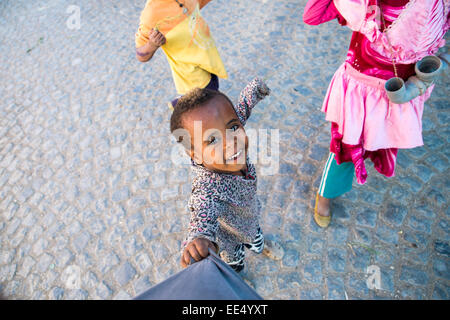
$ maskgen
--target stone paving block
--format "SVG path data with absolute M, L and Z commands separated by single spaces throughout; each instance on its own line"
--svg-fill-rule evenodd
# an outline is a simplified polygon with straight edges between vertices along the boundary
M 152 175 L 150 180 L 151 182 L 151 186 L 154 188 L 158 188 L 163 187 L 166 183 L 165 173 L 162 171 L 158 171 L 160 172 L 154 172 L 156 173 Z
M 274 290 L 274 288 L 269 276 L 262 276 L 264 277 L 259 277 L 254 280 L 253 282 L 255 290 L 262 296 L 269 296 Z
M 409 299 L 418 300 L 422 300 L 426 297 L 426 293 L 424 289 L 424 288 L 419 287 L 415 286 L 406 286 L 406 287 L 402 289 L 400 294 L 401 294 L 402 299 Z
M 284 255 L 282 261 L 283 266 L 288 267 L 295 267 L 299 265 L 300 259 L 298 251 L 293 249 L 289 249 L 287 250 L 286 250 Z
M 9 251 L 0 251 L 0 265 L 7 264 L 9 264 L 14 258 L 16 251 L 14 248 L 13 250 Z
M 355 276 L 352 275 L 349 280 L 348 284 L 349 291 L 353 291 L 357 294 L 354 295 L 357 297 L 365 297 L 368 295 L 369 291 L 365 278 L 362 278 Z M 353 295 L 350 293 L 347 294 L 353 298 Z
M 302 225 L 295 223 L 286 223 L 288 224 L 284 224 L 284 231 L 283 233 L 285 234 L 284 239 L 287 239 L 297 241 L 298 243 L 302 243 L 303 236 L 305 233 L 302 229 Z
M 134 281 L 133 287 L 136 294 L 137 295 L 147 290 L 152 287 L 152 285 L 150 281 L 148 276 L 143 276 L 145 277 L 141 277 Z
M 175 185 L 175 186 L 163 188 L 161 191 L 161 200 L 164 201 L 168 201 L 173 200 L 178 196 L 179 192 L 179 190 L 178 185 Z
M 296 173 L 297 171 L 297 167 L 291 164 L 285 162 L 281 162 L 279 166 L 279 174 L 287 174 L 292 175 Z
M 289 289 L 295 290 L 300 288 L 303 282 L 298 272 L 292 272 L 290 273 L 284 274 L 280 276 L 277 278 L 277 282 L 278 288 Z
M 135 233 L 137 229 L 138 228 L 143 225 L 144 225 L 144 220 L 142 214 L 142 213 L 139 212 L 132 215 L 132 216 L 126 219 L 126 224 L 128 233 Z
M 433 149 L 438 150 L 442 148 L 442 145 L 443 147 L 445 143 L 444 139 L 436 134 L 431 134 L 429 135 L 424 135 L 423 140 L 424 140 L 424 144 Z
M 300 300 L 323 300 L 324 298 L 321 292 L 318 288 L 314 288 L 310 289 L 302 290 L 300 294 Z
M 373 229 L 376 225 L 377 217 L 377 213 L 376 211 L 369 208 L 365 208 L 362 212 L 357 214 L 356 217 L 356 224 L 363 226 L 372 227 Z
M 441 172 L 445 171 L 449 166 L 448 161 L 448 159 L 444 157 L 437 153 L 433 153 L 428 156 L 427 157 L 426 161 L 428 166 L 431 166 Z
M 374 249 L 376 253 L 374 257 L 374 263 L 377 265 L 384 266 L 392 268 L 395 263 L 396 258 L 398 254 L 394 251 L 386 248 L 384 246 L 380 246 L 374 245 Z M 379 249 L 382 248 L 381 250 Z
M 396 185 L 391 188 L 390 195 L 395 201 L 406 202 L 411 198 L 411 193 L 409 190 L 409 189 L 399 185 Z
M 32 248 L 32 251 L 35 256 L 39 256 L 44 252 L 48 245 L 48 241 L 42 238 L 36 241 Z
M 292 192 L 291 197 L 295 199 L 302 199 L 309 198 L 310 195 L 309 194 L 311 187 L 309 183 L 299 180 L 297 180 L 294 182 L 294 186 Z
M 139 254 L 135 256 L 135 262 L 139 272 L 142 274 L 148 271 L 152 266 L 153 265 L 151 259 L 150 261 L 150 257 L 145 253 L 139 253 Z
M 21 224 L 22 223 L 21 219 L 17 218 L 13 218 L 10 223 L 6 230 L 6 234 L 9 236 L 10 236 L 15 233 Z
M 448 300 L 448 285 L 446 289 L 444 285 L 437 283 L 434 288 L 432 296 L 433 301 L 434 300 Z
M 403 168 L 408 168 L 413 162 L 410 157 L 409 158 L 407 152 L 402 152 L 402 150 L 399 151 L 397 155 L 397 161 L 396 159 L 397 164 Z
M 328 232 L 328 240 L 329 244 L 338 245 L 345 245 L 346 242 L 348 237 L 348 228 L 344 225 L 334 221 L 333 228 L 329 229 Z
M 276 230 L 281 228 L 282 222 L 279 210 L 275 211 L 269 211 L 266 215 L 264 220 L 267 227 L 265 228 L 272 230 Z
M 413 285 L 424 285 L 428 282 L 428 278 L 429 278 L 428 274 L 421 270 L 414 267 L 404 266 L 403 265 L 401 271 L 400 276 L 400 280 L 407 282 Z
M 10 281 L 13 277 L 16 272 L 17 266 L 16 264 L 10 264 L 0 267 L 0 282 L 3 282 Z
M 413 172 L 425 183 L 428 182 L 433 175 L 434 174 L 432 170 L 428 167 L 423 165 L 418 165 L 412 167 Z
M 401 182 L 406 184 L 409 190 L 412 190 L 412 192 L 417 194 L 422 188 L 423 187 L 423 183 L 418 179 L 414 177 L 411 175 L 409 175 L 401 178 Z
M 51 290 L 49 295 L 49 299 L 54 300 L 61 300 L 63 298 L 64 294 L 64 289 L 63 289 L 59 287 L 56 287 Z
M 129 262 L 126 262 L 120 266 L 115 270 L 114 275 L 114 279 L 122 286 L 126 285 L 127 283 L 133 279 L 136 274 L 136 270 L 133 267 Z
M 305 264 L 303 272 L 304 274 L 304 278 L 309 281 L 313 283 L 321 283 L 323 275 L 322 274 L 322 262 L 319 260 L 311 260 Z
M 85 290 L 81 289 L 78 289 L 74 290 L 67 290 L 64 296 L 64 299 L 69 300 L 84 300 L 88 299 L 89 293 Z
M 81 209 L 84 209 L 90 205 L 94 200 L 95 199 L 93 193 L 89 192 L 85 193 L 81 193 L 76 202 Z M 118 201 L 120 201 L 119 199 Z M 114 197 L 114 194 L 113 195 Z
M 82 287 L 87 289 L 90 290 L 98 288 L 100 285 L 98 278 L 95 273 L 91 272 L 93 271 L 89 271 L 83 275 L 81 279 L 81 283 Z
M 388 243 L 392 245 L 397 245 L 398 241 L 398 231 L 395 229 L 390 228 L 384 224 L 382 224 L 377 228 L 376 235 L 378 239 Z
M 150 251 L 152 254 L 155 260 L 153 261 L 163 261 L 166 257 L 166 252 L 167 250 L 163 244 L 156 242 L 155 242 L 150 245 Z
M 29 212 L 27 216 L 23 219 L 22 224 L 23 225 L 27 227 L 29 227 L 33 226 L 36 222 L 37 220 L 35 216 L 36 216 L 36 213 L 34 212 Z
M 417 159 L 420 159 L 424 155 L 426 154 L 426 150 L 425 147 L 420 147 L 416 148 L 405 150 L 405 153 L 409 156 L 413 157 Z
M 350 219 L 350 215 L 347 208 L 346 208 L 345 204 L 341 203 L 337 202 L 339 201 L 335 201 L 332 203 L 331 210 L 332 214 L 334 219 L 341 222 L 342 221 L 347 221 Z
M 123 242 L 121 247 L 128 257 L 129 256 L 135 256 L 139 250 L 140 251 L 143 247 L 143 245 L 134 237 L 130 237 L 132 238 L 125 239 Z
M 62 268 L 66 266 L 73 261 L 75 257 L 73 253 L 69 250 L 67 248 L 63 248 L 62 250 L 57 253 L 55 257 L 56 261 L 56 265 L 61 268 Z
M 430 203 L 434 204 L 443 205 L 446 203 L 445 198 L 440 191 L 435 189 L 436 188 L 429 188 L 431 189 L 427 189 L 426 192 L 427 199 Z
M 129 300 L 133 297 L 130 294 L 122 290 L 118 292 L 118 294 L 114 296 L 113 300 Z
M 307 252 L 313 254 L 321 254 L 322 251 L 324 247 L 324 239 L 320 237 L 308 236 L 307 240 L 306 244 L 307 242 L 306 249 L 307 247 Z
M 367 189 L 362 190 L 361 195 L 361 200 L 366 202 L 366 203 L 370 205 L 377 206 L 381 203 L 383 203 L 383 198 L 382 194 L 378 193 L 372 192 L 367 188 Z
M 257 256 L 251 253 L 246 254 L 246 265 L 243 271 L 242 278 L 252 278 L 256 275 L 263 275 L 272 273 L 275 274 L 279 272 L 280 268 L 280 264 L 273 264 L 269 258 L 259 255 Z M 179 254 L 174 256 L 179 257 Z
M 450 261 L 447 259 L 439 259 L 435 258 L 433 262 L 433 268 L 434 274 L 438 277 L 450 280 Z M 421 281 L 424 282 L 428 279 L 425 277 L 421 274 L 419 274 L 417 282 Z M 422 275 L 424 279 L 425 278 L 426 279 L 422 280 Z M 427 276 L 426 273 L 425 276 Z
M 96 298 L 103 300 L 109 299 L 113 293 L 113 292 L 109 286 L 104 282 L 102 282 L 95 288 L 95 292 Z
M 408 224 L 411 228 L 420 232 L 424 232 L 428 234 L 431 234 L 431 226 L 433 222 L 427 218 L 415 216 L 411 216 L 409 219 Z
M 328 293 L 328 297 L 327 298 L 331 300 L 346 300 L 345 290 L 344 283 L 343 279 L 340 277 L 328 277 L 327 280 Z
M 323 161 L 329 154 L 329 149 L 321 146 L 315 145 L 313 145 L 312 149 L 311 147 L 311 152 L 309 155 L 310 158 L 317 161 Z
M 126 200 L 130 197 L 130 192 L 128 187 L 122 187 L 114 192 L 111 199 L 115 202 L 118 202 Z
M 286 176 L 279 176 L 275 179 L 275 183 L 273 185 L 274 190 L 276 190 L 279 192 L 289 192 L 290 188 L 292 184 L 292 180 L 290 177 Z M 272 185 L 270 182 L 267 187 L 272 186 Z M 262 187 L 263 189 L 261 190 L 264 190 L 264 188 Z
M 286 218 L 291 219 L 295 221 L 304 225 L 306 225 L 305 222 L 306 218 L 307 220 L 307 215 L 310 214 L 309 209 L 302 201 L 298 200 L 292 200 L 294 201 L 290 201 L 288 206 L 287 207 L 285 215 Z
M 371 263 L 371 252 L 365 247 L 358 245 L 352 245 L 352 249 L 349 254 L 348 257 L 349 264 L 352 266 L 355 271 L 365 273 L 367 268 Z
M 447 235 L 448 238 L 449 234 L 448 236 L 449 232 L 449 223 L 445 220 L 439 220 L 438 225 L 439 229 L 442 230 L 443 233 Z M 450 240 L 449 238 L 448 240 Z
M 47 271 L 50 265 L 53 261 L 54 259 L 52 255 L 45 253 L 41 255 L 37 262 L 36 267 L 39 272 L 43 273 Z
M 445 242 L 440 240 L 436 240 L 435 242 L 434 240 L 434 249 L 438 254 L 450 257 L 450 248 L 449 244 Z
M 373 230 L 367 229 L 369 228 L 356 227 L 350 232 L 351 234 L 353 230 L 353 235 L 355 236 L 355 240 L 356 242 L 365 244 L 370 246 L 370 245 L 372 242 L 372 238 Z
M 346 259 L 346 251 L 342 249 L 333 247 L 329 247 L 328 250 L 328 266 L 331 271 L 338 272 L 343 272 L 345 271 Z
M 84 231 L 82 231 L 79 235 L 75 236 L 75 237 L 72 243 L 74 248 L 78 253 L 84 250 L 91 238 L 90 234 Z
M 22 265 L 20 266 L 18 271 L 17 274 L 24 278 L 27 276 L 35 264 L 36 262 L 32 257 L 28 256 L 26 256 L 23 261 Z
M 393 293 L 394 291 L 394 271 L 389 269 L 386 269 L 382 268 L 381 271 L 381 290 L 386 291 L 390 293 Z
M 109 252 L 102 256 L 102 257 L 99 264 L 100 269 L 99 269 L 101 273 L 106 273 L 110 270 L 120 262 L 120 258 L 113 252 Z

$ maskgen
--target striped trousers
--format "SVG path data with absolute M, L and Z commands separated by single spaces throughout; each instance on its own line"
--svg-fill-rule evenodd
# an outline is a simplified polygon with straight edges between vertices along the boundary
M 354 172 L 355 168 L 352 162 L 345 162 L 339 165 L 337 163 L 334 157 L 334 154 L 330 152 L 330 154 L 327 160 L 323 173 L 318 192 L 321 196 L 329 199 L 338 197 L 347 192 L 351 190 L 352 186 L 353 179 L 355 174 Z

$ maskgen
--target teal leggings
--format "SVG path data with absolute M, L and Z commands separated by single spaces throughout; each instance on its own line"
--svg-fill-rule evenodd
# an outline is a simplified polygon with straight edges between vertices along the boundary
M 338 197 L 352 189 L 352 184 L 354 176 L 354 166 L 352 162 L 345 162 L 339 165 L 337 163 L 334 157 L 334 153 L 330 153 L 324 169 L 321 181 L 318 192 L 321 196 L 329 199 Z

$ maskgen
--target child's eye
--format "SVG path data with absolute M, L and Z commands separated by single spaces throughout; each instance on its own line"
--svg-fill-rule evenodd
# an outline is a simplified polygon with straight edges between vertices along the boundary
M 208 142 L 209 146 L 211 144 L 215 144 L 217 140 L 214 136 L 210 138 Z
M 237 131 L 239 129 L 239 125 L 236 124 L 231 127 L 231 128 L 233 131 Z

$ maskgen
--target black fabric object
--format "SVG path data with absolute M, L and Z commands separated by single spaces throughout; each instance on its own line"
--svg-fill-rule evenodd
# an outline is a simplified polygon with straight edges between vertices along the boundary
M 146 291 L 136 296 L 133 300 L 264 300 L 261 296 L 257 294 L 255 290 L 246 284 L 240 276 L 210 249 L 210 253 L 208 257 L 191 265 L 160 283 L 152 287 Z

